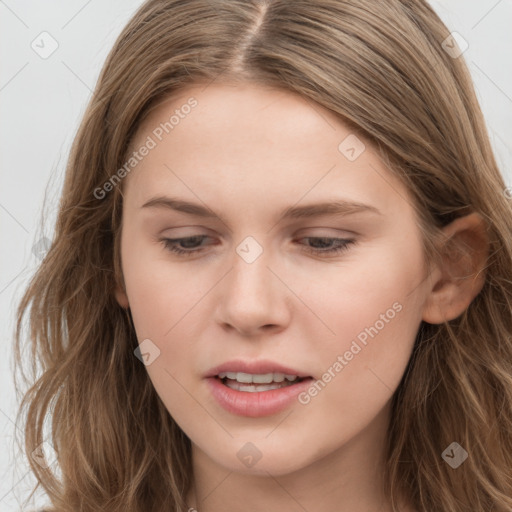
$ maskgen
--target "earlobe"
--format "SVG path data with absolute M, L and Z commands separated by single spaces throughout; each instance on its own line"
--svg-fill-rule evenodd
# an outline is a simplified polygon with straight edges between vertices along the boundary
M 431 290 L 424 304 L 422 319 L 427 323 L 438 324 L 457 318 L 465 311 L 484 286 L 486 274 L 486 269 L 489 252 L 489 240 L 484 219 L 476 212 L 455 220 L 443 229 L 444 240 L 438 250 L 441 256 L 441 260 L 434 270 Z
M 118 284 L 116 284 L 114 294 L 117 301 L 122 308 L 127 309 L 129 308 L 129 303 L 127 295 L 124 289 Z

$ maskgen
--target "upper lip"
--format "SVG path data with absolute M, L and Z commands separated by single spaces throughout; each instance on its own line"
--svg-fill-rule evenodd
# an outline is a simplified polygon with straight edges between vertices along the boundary
M 206 373 L 206 377 L 213 377 L 223 372 L 229 372 L 255 374 L 282 373 L 288 375 L 292 375 L 300 377 L 310 377 L 310 375 L 300 371 L 269 360 L 258 360 L 246 361 L 238 359 L 225 362 L 211 369 Z

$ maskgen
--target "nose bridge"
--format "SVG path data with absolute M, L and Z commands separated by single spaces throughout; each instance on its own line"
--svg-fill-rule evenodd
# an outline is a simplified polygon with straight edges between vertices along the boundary
M 248 236 L 235 249 L 236 253 L 233 257 L 231 270 L 226 277 L 219 306 L 220 316 L 220 322 L 229 324 L 239 330 L 246 332 L 268 325 L 279 325 L 286 321 L 286 308 L 284 296 L 280 298 L 280 293 L 284 295 L 284 290 L 279 290 L 280 283 L 269 269 L 273 265 L 270 260 L 271 252 L 267 250 L 254 237 Z
M 233 259 L 233 266 L 231 280 L 231 284 L 235 293 L 241 296 L 237 297 L 239 301 L 244 298 L 252 302 L 253 299 L 257 299 L 261 304 L 270 298 L 271 286 L 270 279 L 272 274 L 267 267 L 270 263 L 269 259 L 270 251 L 264 249 L 263 245 L 254 236 L 249 236 L 239 243 L 235 250 L 236 254 Z

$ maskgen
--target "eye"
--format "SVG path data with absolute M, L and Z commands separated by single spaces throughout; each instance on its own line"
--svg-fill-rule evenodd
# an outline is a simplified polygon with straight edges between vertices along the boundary
M 303 237 L 297 240 L 308 240 L 313 245 L 305 245 L 304 250 L 315 255 L 334 255 L 339 254 L 347 250 L 351 244 L 355 244 L 357 240 L 351 239 L 347 239 L 327 237 Z M 210 237 L 203 235 L 196 235 L 191 237 L 177 238 L 173 239 L 165 238 L 161 240 L 167 250 L 180 256 L 187 257 L 192 256 L 203 251 L 205 246 L 200 243 Z
M 196 243 L 210 237 L 203 235 L 194 235 L 196 236 L 181 238 L 171 239 L 165 238 L 161 240 L 167 250 L 181 256 L 191 256 L 197 253 L 202 251 L 201 246 L 198 250 Z M 181 244 L 185 246 L 185 249 L 179 247 L 178 244 Z
M 355 244 L 357 242 L 353 239 L 347 239 L 327 237 L 304 237 L 298 240 L 306 240 L 313 241 L 313 245 L 307 245 L 305 249 L 308 252 L 318 255 L 326 254 L 331 255 L 339 254 L 347 250 L 351 244 Z

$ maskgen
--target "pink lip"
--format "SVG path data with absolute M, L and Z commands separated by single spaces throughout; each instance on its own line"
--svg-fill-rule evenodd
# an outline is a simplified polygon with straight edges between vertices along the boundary
M 308 388 L 313 380 L 312 378 L 307 378 L 295 384 L 278 389 L 259 392 L 246 392 L 234 390 L 225 385 L 218 377 L 208 377 L 207 381 L 210 391 L 219 404 L 226 410 L 231 413 L 242 416 L 251 417 L 258 417 L 272 415 L 284 409 L 294 401 L 297 395 Z
M 310 375 L 295 369 L 281 365 L 277 363 L 267 360 L 252 361 L 232 360 L 217 366 L 211 369 L 206 373 L 205 377 L 213 377 L 223 372 L 238 372 L 254 374 L 279 373 L 290 375 L 295 375 L 299 377 L 309 377 Z

